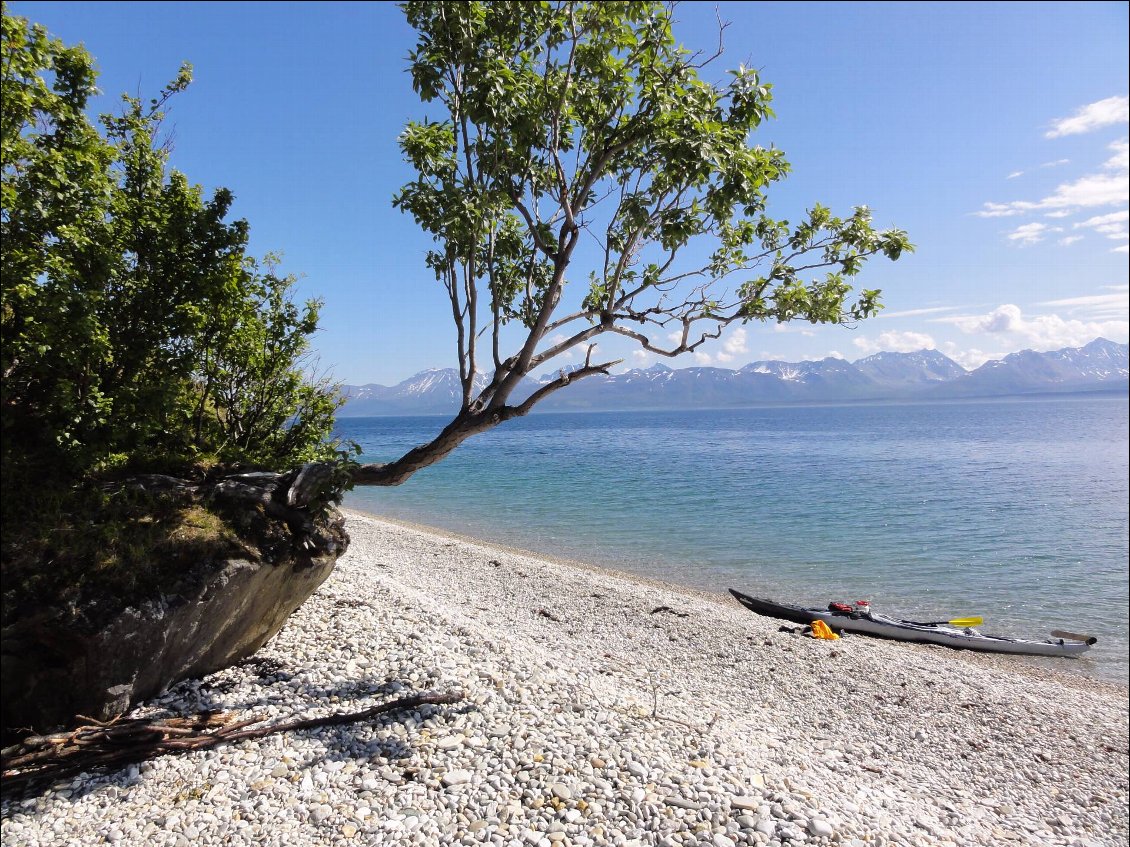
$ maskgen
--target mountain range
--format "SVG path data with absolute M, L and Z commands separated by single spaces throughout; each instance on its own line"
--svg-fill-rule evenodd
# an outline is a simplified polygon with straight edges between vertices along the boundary
M 608 376 L 590 376 L 547 397 L 536 409 L 543 411 L 707 408 L 751 406 L 760 404 L 929 400 L 1076 392 L 1126 392 L 1130 386 L 1128 346 L 1100 338 L 1082 347 L 1047 352 L 1021 351 L 968 371 L 936 349 L 905 353 L 883 352 L 852 362 L 836 358 L 801 362 L 757 361 L 736 370 L 713 367 L 671 368 L 662 364 Z M 458 410 L 461 393 L 456 369 L 428 369 L 394 386 L 376 385 L 342 386 L 348 400 L 338 415 L 345 417 L 392 415 L 452 414 Z M 512 399 L 517 402 L 557 374 L 524 381 Z M 485 374 L 476 376 L 477 389 L 486 383 Z

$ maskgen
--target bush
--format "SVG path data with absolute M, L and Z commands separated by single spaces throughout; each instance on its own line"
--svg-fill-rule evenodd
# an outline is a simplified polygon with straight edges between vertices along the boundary
M 44 473 L 72 480 L 113 467 L 168 470 L 214 462 L 281 469 L 301 461 L 338 458 L 345 448 L 330 438 L 334 413 L 343 401 L 332 382 L 309 375 L 309 338 L 317 327 L 319 301 L 292 302 L 293 277 L 276 275 L 274 257 L 261 264 L 247 256 L 248 226 L 244 220 L 226 221 L 233 197 L 226 188 L 205 199 L 202 189 L 168 166 L 168 150 L 158 140 L 165 104 L 192 81 L 189 65 L 152 101 L 125 96 L 120 115 L 102 115 L 100 130 L 85 115 L 96 77 L 92 58 L 80 47 L 66 47 L 36 24 L 3 15 L 2 144 L 2 356 L 3 385 L 0 411 L 5 498 Z

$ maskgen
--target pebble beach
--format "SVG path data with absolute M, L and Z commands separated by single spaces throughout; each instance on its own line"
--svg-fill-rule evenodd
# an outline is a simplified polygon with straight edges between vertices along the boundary
M 2 810 L 3 845 L 379 845 L 486 844 L 518 847 L 807 845 L 1116 847 L 1128 844 L 1128 688 L 1012 658 L 850 636 L 826 642 L 782 630 L 782 622 L 756 616 L 726 598 L 349 512 L 351 547 L 325 584 L 254 658 L 204 679 L 186 681 L 137 709 L 133 716 L 183 715 L 211 708 L 277 718 L 356 711 L 417 692 L 462 691 L 463 700 L 346 725 L 298 731 L 62 780 L 28 794 L 5 793 Z

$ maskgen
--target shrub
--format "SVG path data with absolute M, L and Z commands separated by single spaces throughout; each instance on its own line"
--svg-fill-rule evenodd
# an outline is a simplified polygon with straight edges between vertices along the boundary
M 346 448 L 331 439 L 334 412 L 343 402 L 333 382 L 310 374 L 309 339 L 317 327 L 319 301 L 296 304 L 291 298 L 294 277 L 277 275 L 273 256 L 261 265 L 247 255 L 247 221 L 226 221 L 234 195 L 221 188 L 209 198 L 182 174 L 169 168 L 169 150 L 158 139 L 165 104 L 192 81 L 188 64 L 158 96 L 148 101 L 125 95 L 120 115 L 102 115 L 100 130 L 86 116 L 96 77 L 91 56 L 81 47 L 66 47 L 42 28 L 4 12 L 2 51 L 2 253 L 0 257 L 3 385 L 0 412 L 5 500 L 45 474 L 66 481 L 120 466 L 162 470 L 215 462 L 280 469 L 300 461 L 337 458 Z

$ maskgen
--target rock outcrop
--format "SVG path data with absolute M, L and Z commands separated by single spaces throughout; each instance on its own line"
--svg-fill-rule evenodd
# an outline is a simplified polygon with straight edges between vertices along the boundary
M 218 671 L 258 651 L 329 575 L 349 544 L 343 518 L 332 503 L 333 467 L 311 463 L 287 474 L 251 473 L 226 477 L 215 483 L 198 485 L 166 476 L 136 477 L 125 483 L 159 496 L 204 500 L 225 513 L 255 543 L 247 545 L 257 555 L 201 561 L 149 599 L 116 612 L 93 628 L 75 610 L 47 609 L 3 627 L 0 665 L 4 735 L 48 730 L 69 724 L 78 715 L 107 720 L 182 679 Z

